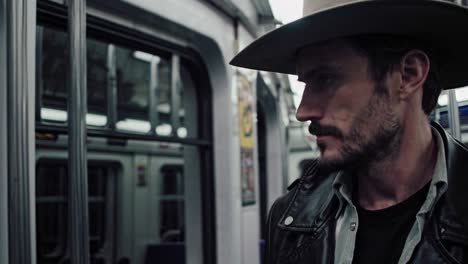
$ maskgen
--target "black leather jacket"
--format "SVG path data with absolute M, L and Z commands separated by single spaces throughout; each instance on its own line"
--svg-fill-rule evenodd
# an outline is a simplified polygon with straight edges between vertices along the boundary
M 265 264 L 307 264 L 334 263 L 335 228 L 338 212 L 339 203 L 332 191 L 333 175 L 318 175 L 315 162 L 302 177 L 291 185 L 287 194 L 280 198 L 273 204 L 268 218 L 265 254 Z M 426 222 L 421 241 L 415 250 L 409 263 L 441 263 L 468 263 L 468 149 L 449 135 L 438 124 L 433 124 L 443 139 L 447 162 L 448 188 L 446 193 L 437 201 Z M 291 223 L 291 217 L 295 220 Z

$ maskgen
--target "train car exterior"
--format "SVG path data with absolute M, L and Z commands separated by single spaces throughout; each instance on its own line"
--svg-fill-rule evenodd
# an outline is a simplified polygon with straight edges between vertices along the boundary
M 0 71 L 1 93 L 1 139 L 0 259 L 1 263 L 199 263 L 260 263 L 261 253 L 262 224 L 274 199 L 284 192 L 288 182 L 288 128 L 294 108 L 287 76 L 237 69 L 228 65 L 229 60 L 243 47 L 277 24 L 266 0 L 225 1 L 221 0 L 164 0 L 86 1 L 86 14 L 73 11 L 73 6 L 85 1 L 39 0 L 0 0 Z M 81 98 L 73 95 L 82 80 L 72 72 L 84 64 L 85 88 Z M 88 137 L 73 134 L 73 126 L 81 121 Z M 85 112 L 74 112 L 70 104 L 85 106 Z M 84 151 L 75 145 L 76 138 L 83 140 Z M 80 17 L 86 20 L 86 31 L 79 27 Z M 79 47 L 86 47 L 86 53 L 73 57 L 81 52 Z M 86 159 L 75 156 L 75 149 Z M 84 41 L 73 47 L 73 41 Z

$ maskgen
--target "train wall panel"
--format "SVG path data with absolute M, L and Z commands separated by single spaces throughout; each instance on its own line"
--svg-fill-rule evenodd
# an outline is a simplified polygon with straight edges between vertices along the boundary
M 257 25 L 258 25 L 258 12 L 252 0 L 235 0 L 231 2 L 238 7 L 245 15 L 252 24 Z
M 225 63 L 227 66 L 229 58 L 231 58 L 235 55 L 235 51 L 233 50 L 234 40 L 234 25 L 233 20 L 226 16 L 207 2 L 203 1 L 189 0 L 180 0 L 176 1 L 170 0 L 161 0 L 156 2 L 152 0 L 127 0 L 123 1 L 126 2 L 151 12 L 159 16 L 166 18 L 191 30 L 206 36 L 214 41 L 220 48 L 225 59 Z

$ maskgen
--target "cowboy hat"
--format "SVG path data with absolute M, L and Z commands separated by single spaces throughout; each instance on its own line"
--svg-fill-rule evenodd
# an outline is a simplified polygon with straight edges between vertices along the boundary
M 296 74 L 296 54 L 299 49 L 311 44 L 336 38 L 359 35 L 380 34 L 406 36 L 426 41 L 437 50 L 437 58 L 441 84 L 444 89 L 454 88 L 468 85 L 468 9 L 452 2 L 436 0 L 304 0 L 303 18 L 283 26 L 268 33 L 255 41 L 243 50 L 231 61 L 231 65 L 258 70 L 290 74 Z

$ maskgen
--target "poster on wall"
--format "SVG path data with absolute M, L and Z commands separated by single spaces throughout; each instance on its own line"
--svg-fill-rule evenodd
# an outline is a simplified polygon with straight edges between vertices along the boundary
M 238 104 L 239 106 L 240 146 L 241 183 L 242 189 L 242 205 L 245 206 L 255 204 L 256 201 L 255 196 L 255 183 L 254 150 L 254 142 L 253 133 L 254 123 L 253 119 L 254 109 L 254 91 L 252 85 L 247 76 L 239 72 L 237 74 L 237 81 L 239 100 Z

